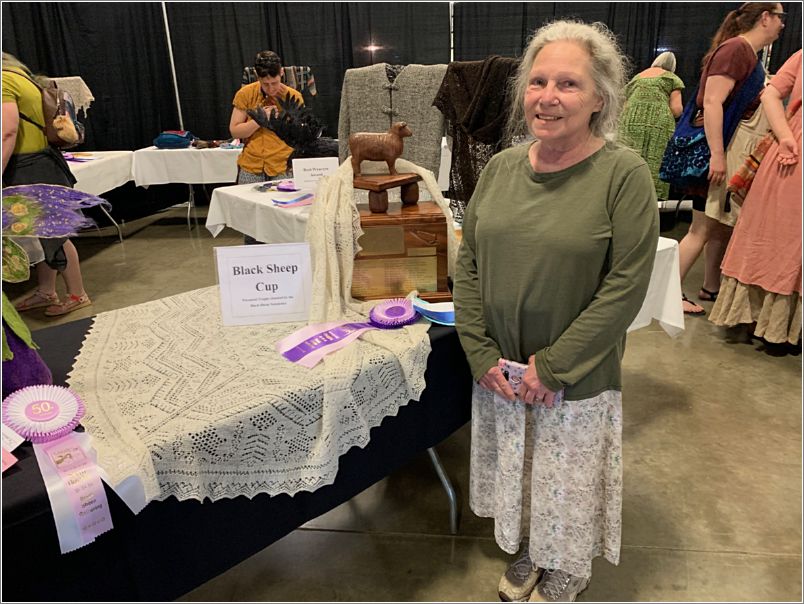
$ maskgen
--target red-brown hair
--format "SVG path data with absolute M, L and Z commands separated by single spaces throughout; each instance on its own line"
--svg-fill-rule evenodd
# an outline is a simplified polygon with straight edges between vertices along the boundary
M 774 2 L 746 2 L 737 9 L 730 11 L 725 18 L 714 36 L 708 51 L 702 60 L 702 66 L 704 66 L 716 48 L 725 41 L 751 30 L 759 20 L 764 12 L 772 13 L 776 11 L 778 3 Z

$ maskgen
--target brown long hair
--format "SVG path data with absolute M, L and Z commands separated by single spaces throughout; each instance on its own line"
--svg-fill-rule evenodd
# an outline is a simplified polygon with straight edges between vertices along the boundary
M 725 18 L 714 36 L 708 51 L 702 60 L 702 67 L 706 64 L 709 58 L 718 46 L 727 40 L 749 31 L 754 27 L 761 17 L 764 12 L 773 12 L 777 9 L 778 2 L 746 2 L 737 9 L 730 11 Z
M 6 52 L 2 52 L 2 64 L 3 68 L 16 68 L 25 72 L 40 86 L 44 88 L 48 86 L 49 82 L 49 78 L 42 74 L 34 74 L 25 64 L 12 54 Z

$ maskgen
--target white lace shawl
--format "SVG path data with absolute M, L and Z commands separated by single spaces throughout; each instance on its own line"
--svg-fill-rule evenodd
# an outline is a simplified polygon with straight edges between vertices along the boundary
M 430 347 L 425 320 L 398 330 L 371 330 L 342 350 L 328 356 L 312 370 L 288 362 L 275 351 L 276 341 L 302 327 L 300 323 L 225 327 L 221 324 L 219 290 L 214 286 L 97 315 L 67 382 L 86 403 L 87 413 L 82 422 L 98 450 L 99 461 L 115 486 L 131 475 L 142 480 L 146 499 L 212 499 L 311 491 L 335 481 L 339 457 L 353 446 L 365 447 L 369 440 L 369 430 L 411 400 L 418 400 L 425 386 L 424 372 Z M 314 295 L 309 323 L 331 320 L 365 320 L 372 303 L 355 301 L 349 296 L 354 253 L 360 233 L 359 219 L 352 196 L 351 167 L 348 162 L 323 183 L 307 225 L 314 265 Z M 426 187 L 441 196 L 430 173 L 423 175 Z
M 85 118 L 87 110 L 95 99 L 91 91 L 84 81 L 80 76 L 68 76 L 62 77 L 49 78 L 56 83 L 58 87 L 68 92 L 73 100 L 77 112 L 83 112 Z

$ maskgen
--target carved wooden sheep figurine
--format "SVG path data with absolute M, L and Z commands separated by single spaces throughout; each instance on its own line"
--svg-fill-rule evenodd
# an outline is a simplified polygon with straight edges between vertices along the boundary
M 350 136 L 348 141 L 351 154 L 351 160 L 355 177 L 360 175 L 360 165 L 363 160 L 378 161 L 385 161 L 389 168 L 389 173 L 393 175 L 397 174 L 395 167 L 395 161 L 403 153 L 403 138 L 412 136 L 412 132 L 405 122 L 395 122 L 386 133 L 370 133 L 366 132 L 356 133 Z

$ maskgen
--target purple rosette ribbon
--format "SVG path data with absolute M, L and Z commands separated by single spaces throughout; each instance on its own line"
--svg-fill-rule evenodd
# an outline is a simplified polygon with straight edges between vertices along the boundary
M 52 385 L 36 385 L 20 389 L 8 396 L 2 403 L 2 421 L 22 437 L 31 441 L 50 501 L 62 553 L 67 553 L 93 542 L 95 538 L 113 527 L 109 506 L 101 479 L 101 469 L 97 466 L 89 435 L 73 432 L 86 410 L 80 398 L 68 388 Z
M 348 322 L 338 321 L 309 325 L 288 336 L 277 343 L 277 350 L 288 360 L 311 369 L 327 355 L 348 345 L 369 329 L 390 329 L 403 327 L 416 321 L 418 316 L 410 299 L 391 299 L 377 305 L 371 309 L 368 322 Z

